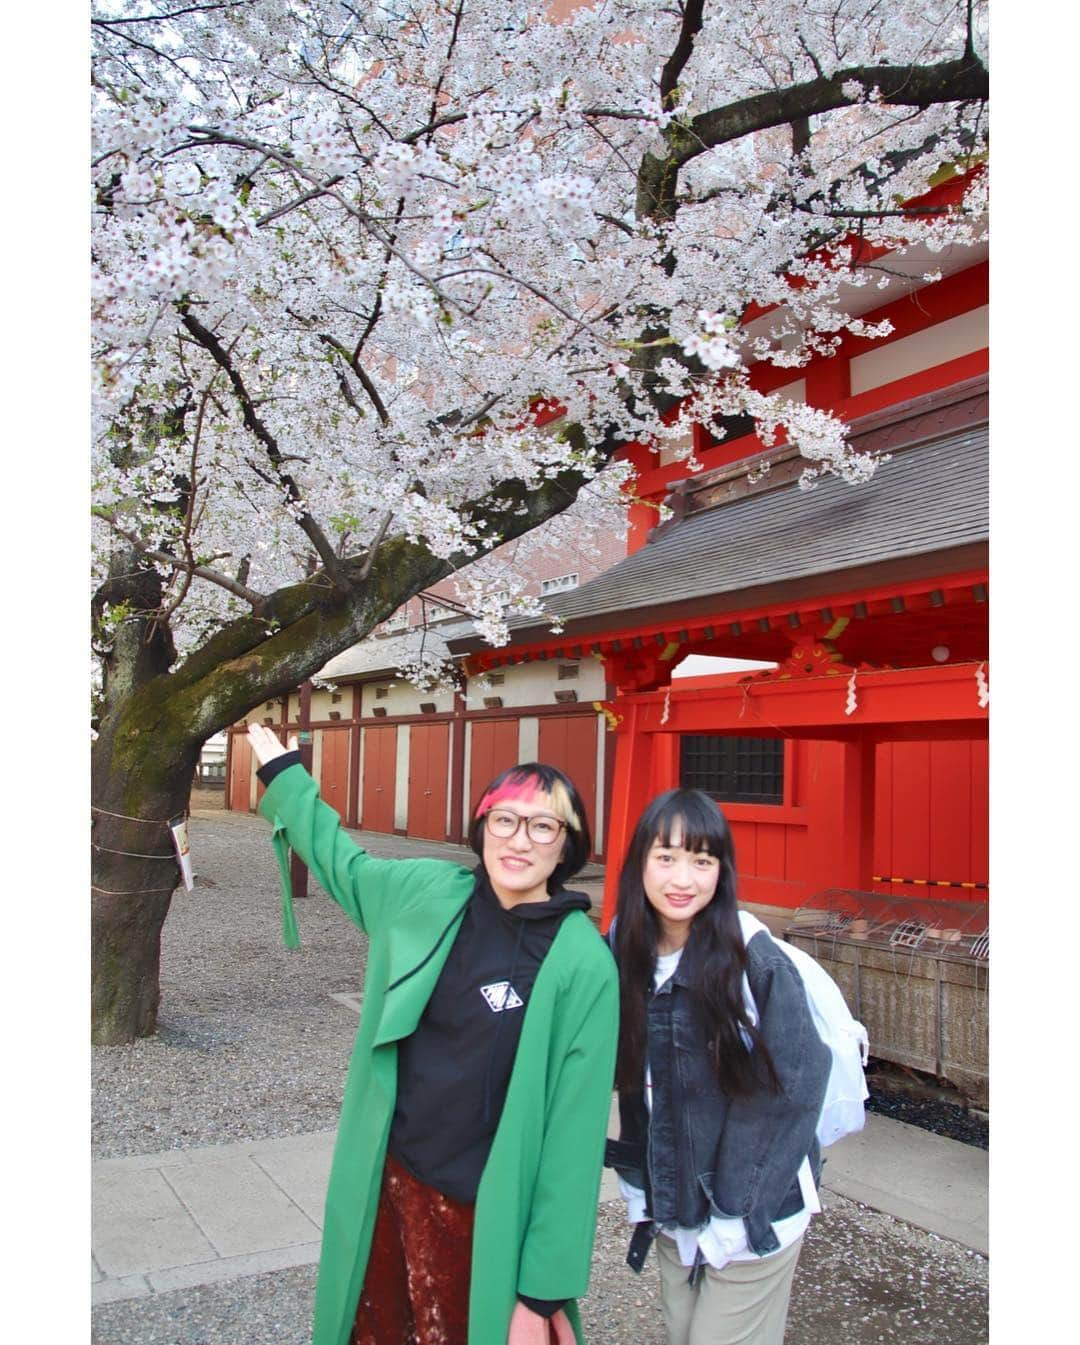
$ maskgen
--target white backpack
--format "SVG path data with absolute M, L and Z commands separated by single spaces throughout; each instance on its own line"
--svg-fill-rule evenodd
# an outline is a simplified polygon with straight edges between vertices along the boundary
M 836 982 L 809 953 L 783 940 L 772 939 L 794 963 L 803 983 L 815 1028 L 832 1055 L 832 1064 L 816 1132 L 820 1145 L 825 1148 L 846 1135 L 861 1130 L 865 1124 L 865 1101 L 869 1096 L 864 1074 L 869 1052 L 868 1034 L 863 1024 L 853 1017 Z M 763 931 L 772 936 L 766 925 L 748 912 L 740 910 L 739 917 L 744 943 L 748 943 L 755 933 Z

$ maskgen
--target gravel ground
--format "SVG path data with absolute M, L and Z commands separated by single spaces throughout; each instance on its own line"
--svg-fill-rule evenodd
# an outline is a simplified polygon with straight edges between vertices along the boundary
M 785 1342 L 793 1345 L 985 1345 L 988 1330 L 986 1303 L 987 1263 L 984 1257 L 832 1194 L 826 1214 L 813 1222 L 797 1270 Z M 93 1312 L 92 1345 L 310 1345 L 309 1323 L 315 1271 L 308 1267 L 99 1307 Z M 581 1306 L 588 1345 L 666 1345 L 655 1265 L 651 1260 L 639 1278 L 623 1265 L 627 1236 L 621 1203 L 601 1205 L 589 1295 Z
M 312 881 L 312 898 L 297 905 L 303 947 L 289 954 L 282 946 L 276 869 L 262 818 L 216 811 L 193 817 L 191 832 L 197 889 L 175 898 L 163 933 L 160 1034 L 128 1047 L 96 1048 L 93 1053 L 93 1153 L 100 1158 L 310 1132 L 334 1127 L 357 1014 L 330 996 L 360 989 L 365 941 Z M 811 1226 L 795 1282 L 786 1345 L 982 1345 L 987 1339 L 986 1258 L 830 1193 L 826 1213 Z M 93 1345 L 307 1345 L 315 1268 L 307 1267 L 98 1307 L 92 1313 Z M 590 1345 L 665 1345 L 654 1266 L 635 1278 L 623 1264 L 627 1235 L 621 1204 L 601 1206 L 591 1291 L 582 1309 Z
M 282 946 L 278 874 L 265 821 L 250 815 L 221 812 L 192 819 L 191 836 L 196 883 L 194 892 L 176 894 L 163 930 L 159 1033 L 130 1046 L 95 1048 L 92 1055 L 94 1159 L 312 1132 L 336 1126 L 346 1066 L 358 1015 L 330 996 L 360 991 L 367 942 L 312 880 L 309 899 L 296 902 L 302 945 L 292 953 Z
M 983 1149 L 989 1149 L 989 1123 L 986 1115 L 917 1089 L 913 1090 L 895 1086 L 893 1080 L 868 1077 L 869 1100 L 867 1104 L 868 1111 L 886 1116 Z

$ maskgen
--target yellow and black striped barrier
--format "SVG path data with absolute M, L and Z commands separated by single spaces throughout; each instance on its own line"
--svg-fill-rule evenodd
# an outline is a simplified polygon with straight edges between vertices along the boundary
M 915 878 L 874 875 L 871 880 L 876 883 L 887 883 L 934 887 L 988 890 L 989 883 L 963 881 L 941 880 L 925 878 Z

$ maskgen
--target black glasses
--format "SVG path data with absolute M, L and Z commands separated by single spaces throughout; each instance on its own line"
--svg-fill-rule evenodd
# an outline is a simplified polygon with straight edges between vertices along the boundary
M 566 822 L 545 814 L 538 814 L 527 818 L 507 808 L 493 808 L 485 816 L 485 827 L 489 834 L 498 839 L 509 839 L 516 835 L 521 825 L 525 824 L 526 833 L 530 840 L 539 845 L 549 845 L 558 840 L 561 833 L 567 826 Z

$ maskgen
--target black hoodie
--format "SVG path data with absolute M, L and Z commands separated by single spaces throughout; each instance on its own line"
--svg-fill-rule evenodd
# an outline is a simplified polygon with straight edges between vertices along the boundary
M 572 910 L 589 910 L 590 902 L 586 895 L 558 888 L 545 902 L 525 902 L 505 910 L 492 889 L 483 866 L 476 869 L 476 883 L 444 967 L 414 1033 L 399 1043 L 396 1105 L 389 1138 L 389 1151 L 420 1181 L 459 1202 L 473 1203 L 502 1110 L 528 999 L 541 964 L 565 916 Z

